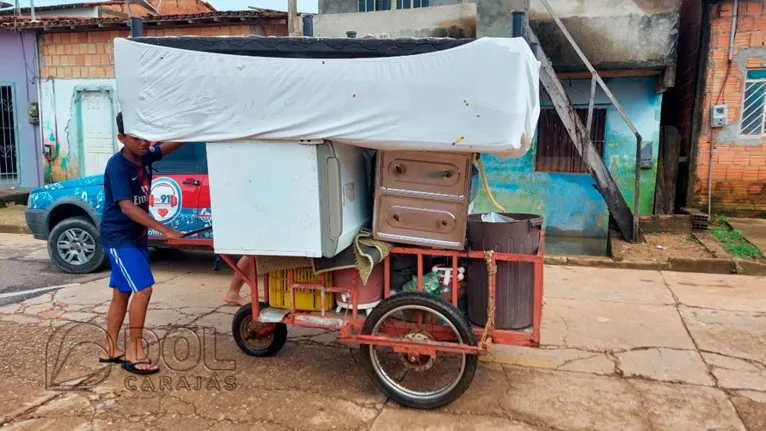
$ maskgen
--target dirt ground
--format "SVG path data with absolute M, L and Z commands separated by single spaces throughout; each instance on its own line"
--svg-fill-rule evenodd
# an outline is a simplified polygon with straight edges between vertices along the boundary
M 700 243 L 690 234 L 664 233 L 645 233 L 646 242 L 641 244 L 632 244 L 622 241 L 613 241 L 613 255 L 620 256 L 626 260 L 653 261 L 665 261 L 669 258 L 711 258 L 715 257 Z
M 24 211 L 26 210 L 26 206 L 20 205 L 10 205 L 4 208 L 0 208 L 0 225 L 9 225 L 20 226 L 25 224 Z

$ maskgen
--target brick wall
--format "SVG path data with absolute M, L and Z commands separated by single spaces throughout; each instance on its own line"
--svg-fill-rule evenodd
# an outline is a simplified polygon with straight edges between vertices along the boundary
M 208 4 L 198 0 L 161 0 L 150 0 L 150 3 L 156 7 L 160 6 L 159 11 L 162 15 L 185 14 L 189 14 L 206 13 L 216 11 Z
M 128 30 L 122 31 L 103 31 L 56 33 L 44 33 L 40 41 L 42 78 L 74 79 L 91 78 L 114 78 L 113 39 L 117 37 L 128 37 Z M 171 36 L 194 35 L 205 36 L 228 35 L 245 35 L 256 34 L 268 36 L 283 36 L 287 34 L 287 27 L 283 20 L 269 20 L 255 24 L 229 25 L 198 27 L 185 27 L 162 29 L 146 29 L 145 36 Z
M 123 17 L 124 16 L 128 15 L 127 9 L 124 4 L 104 5 L 100 6 L 101 16 L 108 17 L 112 15 L 120 16 L 121 13 Z M 129 8 L 131 16 L 148 16 L 152 12 L 148 9 L 138 4 L 131 3 Z
M 641 216 L 639 219 L 640 228 L 645 233 L 681 233 L 683 234 L 692 232 L 692 215 L 677 215 L 661 215 Z
M 766 47 L 764 43 L 766 32 L 766 7 L 764 0 L 750 0 L 740 1 L 732 63 L 727 62 L 733 10 L 733 1 L 729 0 L 712 6 L 710 44 L 701 129 L 696 156 L 694 201 L 698 206 L 706 208 L 708 203 L 708 170 L 712 149 L 712 185 L 711 202 L 714 213 L 719 212 L 750 214 L 766 214 L 766 137 L 741 137 L 740 124 L 747 69 L 766 68 Z M 730 125 L 722 129 L 710 127 L 710 107 L 720 103 L 728 104 Z
M 156 8 L 160 6 L 159 12 L 164 15 L 187 14 L 192 14 L 207 13 L 215 11 L 209 4 L 199 0 L 163 0 L 160 5 L 160 0 L 150 0 L 149 2 Z M 148 10 L 139 5 L 131 4 L 131 14 L 145 16 L 149 14 Z M 101 8 L 123 13 L 127 13 L 123 3 L 116 5 L 105 5 Z

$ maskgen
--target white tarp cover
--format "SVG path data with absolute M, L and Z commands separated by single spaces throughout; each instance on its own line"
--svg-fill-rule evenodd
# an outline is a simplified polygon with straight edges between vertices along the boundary
M 245 139 L 276 140 L 323 139 L 381 150 L 422 150 L 490 153 L 503 157 L 519 157 L 528 150 L 539 117 L 539 63 L 525 41 L 520 38 L 483 38 L 454 48 L 423 54 L 387 58 L 325 59 L 270 58 L 218 54 L 157 46 L 118 38 L 115 42 L 115 70 L 119 102 L 127 132 L 150 140 L 212 143 Z

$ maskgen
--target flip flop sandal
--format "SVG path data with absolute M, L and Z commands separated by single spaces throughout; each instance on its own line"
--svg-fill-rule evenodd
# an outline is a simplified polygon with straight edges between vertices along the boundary
M 114 357 L 105 359 L 99 358 L 99 362 L 102 363 L 109 363 L 118 364 L 123 362 L 124 354 Z
M 144 364 L 151 364 L 151 361 L 140 361 L 134 362 L 124 361 L 122 363 L 122 367 L 125 371 L 136 374 L 141 375 L 146 375 L 153 374 L 159 372 L 159 369 L 141 369 L 136 367 L 137 365 Z

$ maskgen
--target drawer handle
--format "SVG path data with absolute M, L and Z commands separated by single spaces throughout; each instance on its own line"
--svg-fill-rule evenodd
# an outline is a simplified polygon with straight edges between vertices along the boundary
M 448 225 L 448 221 L 446 220 L 442 220 L 441 223 L 442 226 L 446 227 Z
M 401 166 L 397 164 L 397 165 L 394 166 L 394 171 L 398 174 L 402 174 L 404 170 Z
M 392 218 L 397 222 L 401 221 L 400 220 L 400 218 L 398 214 L 394 214 Z
M 443 176 L 447 178 L 451 178 L 453 176 L 453 172 L 449 170 L 448 170 L 444 172 Z

